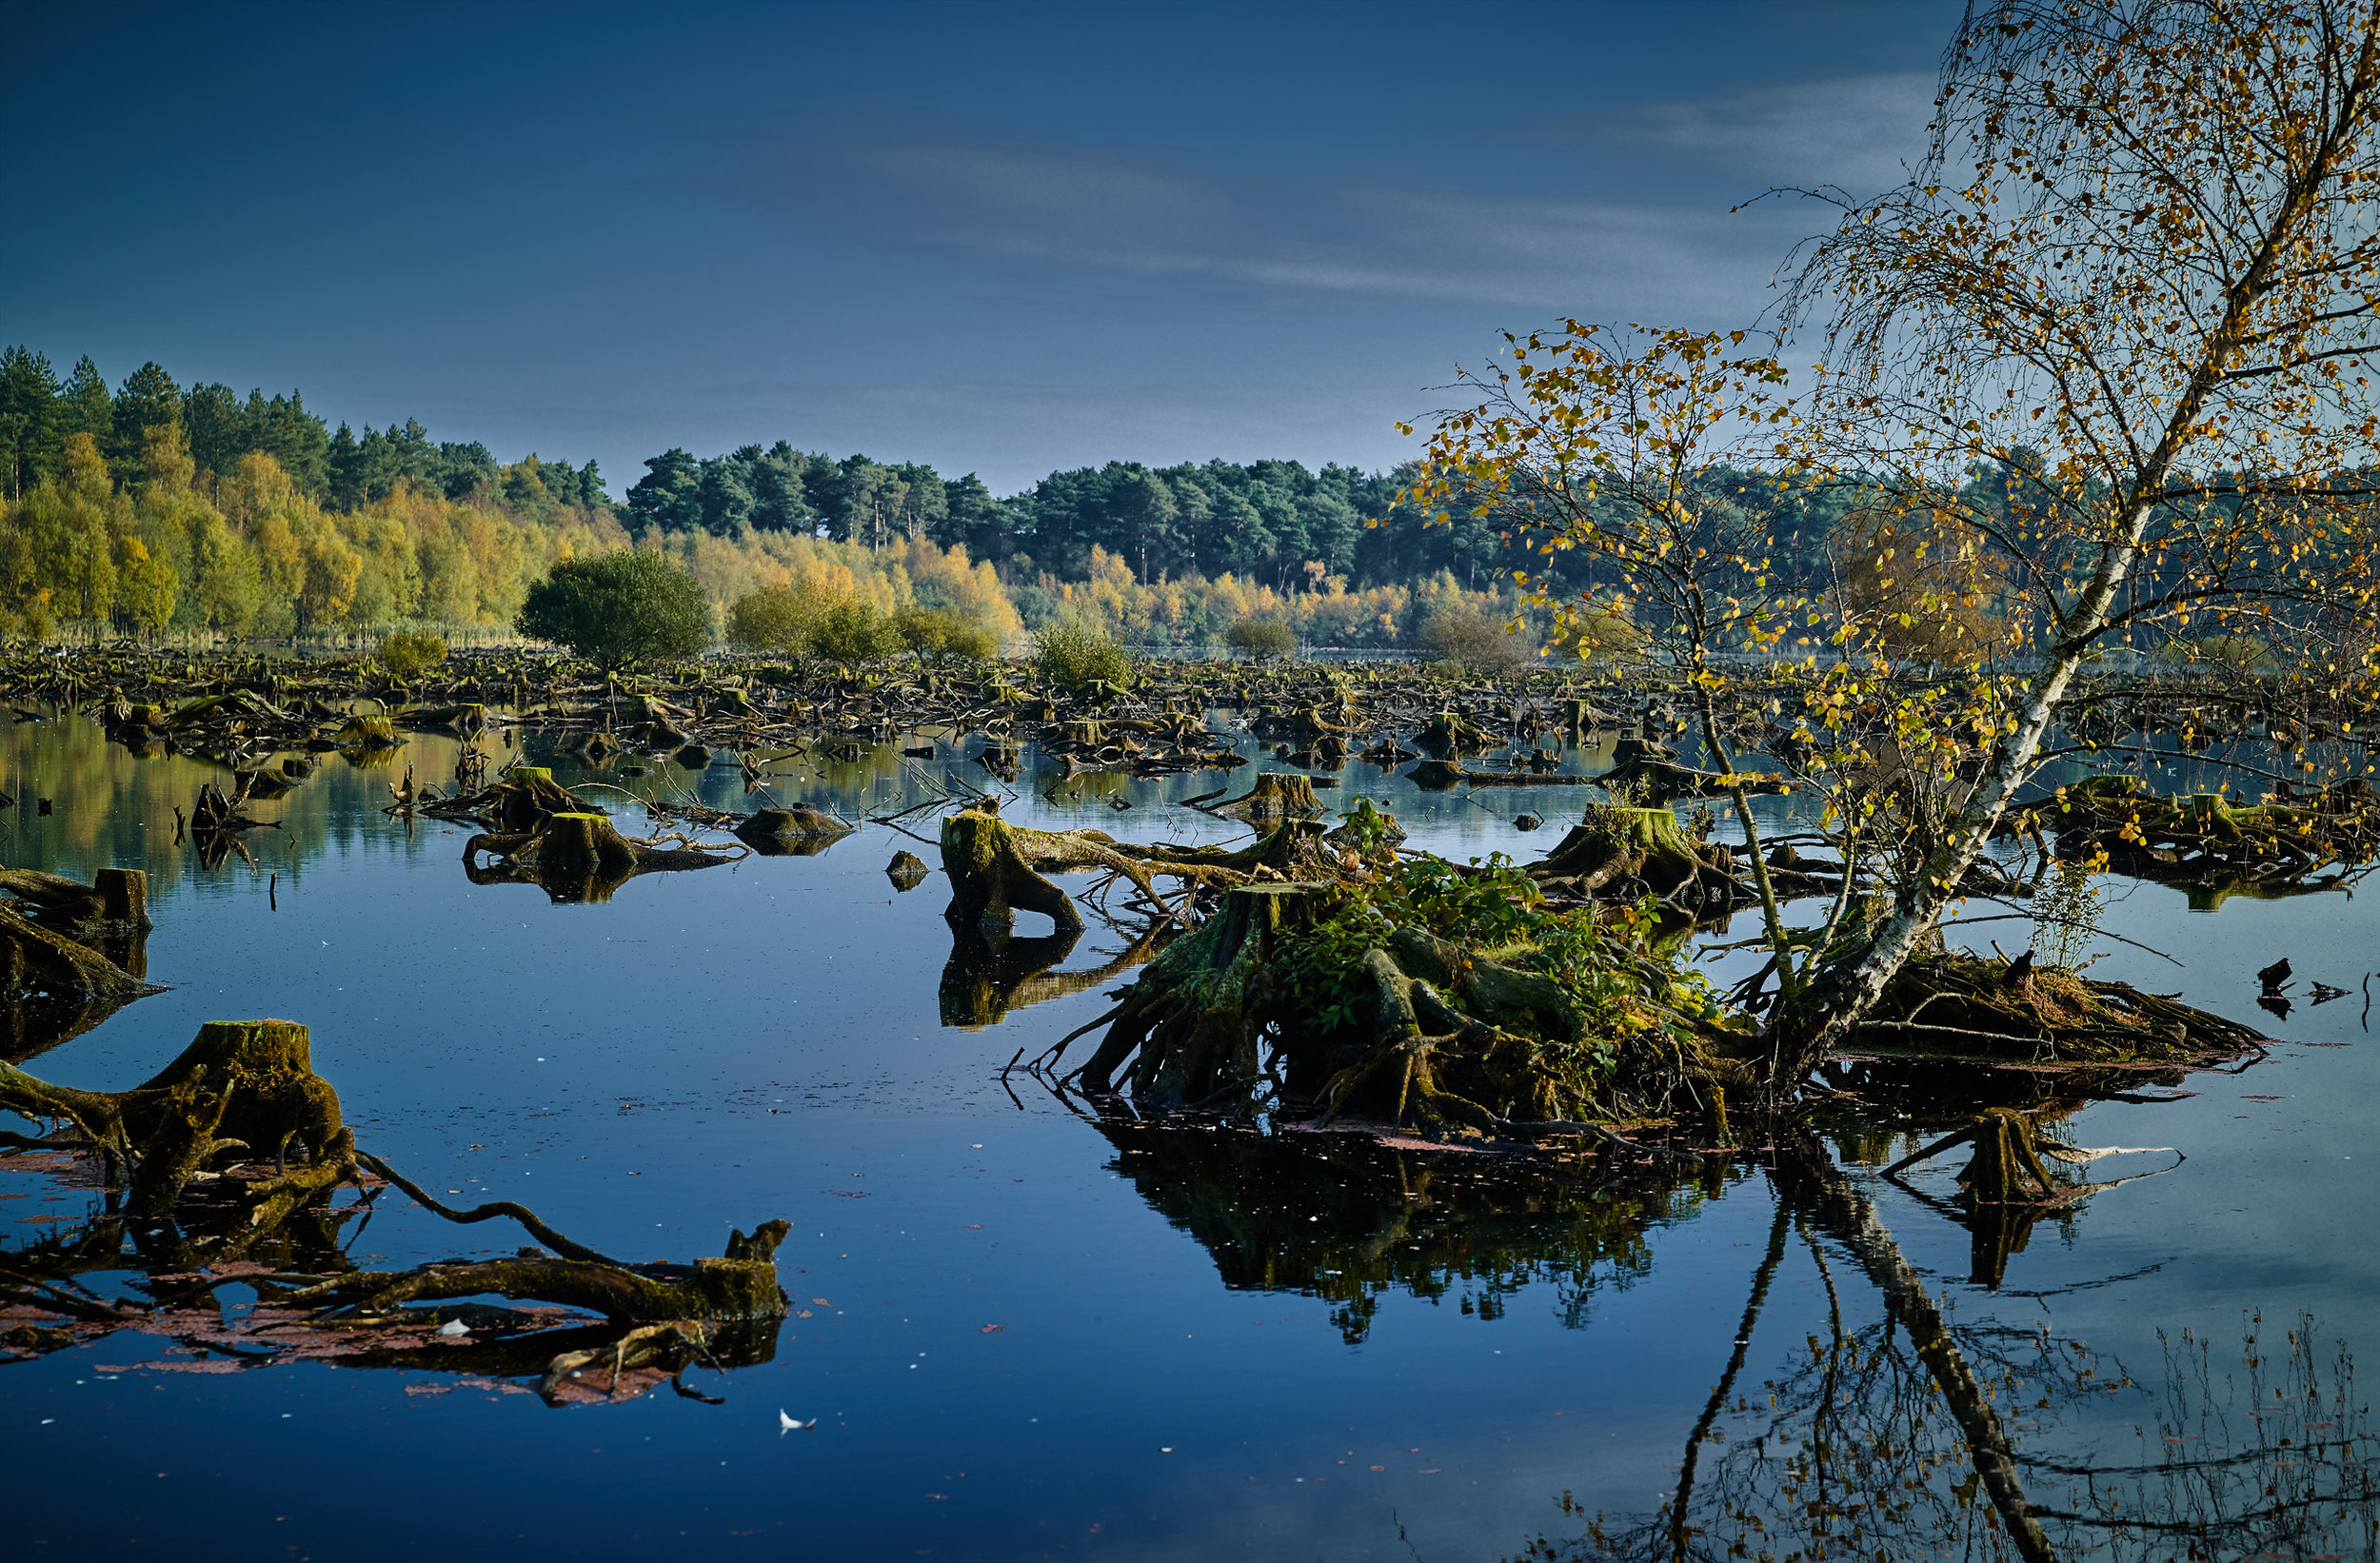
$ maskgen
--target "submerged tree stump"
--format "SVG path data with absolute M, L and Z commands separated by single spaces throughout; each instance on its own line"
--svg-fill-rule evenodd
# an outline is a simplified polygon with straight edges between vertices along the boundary
M 492 810 L 490 823 L 506 832 L 534 831 L 545 818 L 558 814 L 588 811 L 589 805 L 575 794 L 554 782 L 550 768 L 522 765 L 506 772 L 488 790 L 488 810 L 483 810 L 483 817 Z
M 152 926 L 146 913 L 146 873 L 136 869 L 109 868 L 100 870 L 89 886 L 65 877 L 27 869 L 0 869 L 0 889 L 39 914 L 47 915 L 68 923 L 104 922 L 126 925 L 145 931 Z
M 738 821 L 732 828 L 735 835 L 751 844 L 831 841 L 852 833 L 852 826 L 837 817 L 798 803 L 790 808 L 763 808 Z
M 1459 711 L 1446 710 L 1437 714 L 1413 741 L 1424 751 L 1441 758 L 1487 749 L 1494 744 L 1494 739 Z
M 605 902 L 628 880 L 644 873 L 701 869 L 742 857 L 741 848 L 728 855 L 695 848 L 670 849 L 621 837 L 607 816 L 596 811 L 568 811 L 550 815 L 535 831 L 475 835 L 466 842 L 463 855 L 466 875 L 475 883 L 534 882 L 559 902 Z M 497 863 L 484 868 L 477 860 L 482 852 L 496 856 Z

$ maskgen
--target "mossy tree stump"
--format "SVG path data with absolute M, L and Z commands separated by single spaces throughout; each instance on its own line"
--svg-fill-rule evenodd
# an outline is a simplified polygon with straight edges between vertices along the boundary
M 853 827 L 837 817 L 798 803 L 791 808 L 764 808 L 743 818 L 733 827 L 733 833 L 747 842 L 830 840 L 850 834 Z
M 1420 748 L 1441 758 L 1466 752 L 1484 750 L 1494 744 L 1492 738 L 1459 711 L 1448 710 L 1438 713 L 1414 740 Z
M 994 811 L 970 808 L 946 817 L 942 824 L 941 842 L 944 870 L 954 892 L 943 916 L 953 928 L 989 938 L 1007 934 L 1013 927 L 1015 911 L 1021 910 L 1047 916 L 1060 933 L 1080 933 L 1084 923 L 1070 896 L 1037 871 L 1020 851 L 1015 830 Z
M 1296 772 L 1264 772 L 1256 777 L 1248 793 L 1215 806 L 1213 812 L 1253 821 L 1308 817 L 1321 813 L 1323 808 L 1315 796 L 1311 777 Z
M 28 1117 L 67 1120 L 82 1133 L 91 1147 L 132 1170 L 129 1208 L 136 1217 L 169 1215 L 188 1183 L 213 1161 L 237 1153 L 240 1158 L 286 1157 L 293 1146 L 302 1146 L 319 1174 L 290 1192 L 307 1195 L 330 1187 L 350 1166 L 354 1148 L 334 1090 L 312 1071 L 307 1028 L 292 1022 L 269 1019 L 206 1023 L 184 1052 L 147 1081 L 125 1092 L 94 1092 L 50 1084 L 10 1065 L 0 1064 L 0 1107 Z
M 1678 899 L 1681 891 L 1732 904 L 1745 895 L 1739 882 L 1685 835 L 1671 808 L 1606 805 L 1589 809 L 1557 845 L 1528 871 L 1541 885 L 1585 897 L 1645 891 L 1664 900 Z

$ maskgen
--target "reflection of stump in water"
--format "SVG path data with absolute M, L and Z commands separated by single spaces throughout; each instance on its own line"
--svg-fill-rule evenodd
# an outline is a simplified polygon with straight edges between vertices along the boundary
M 551 814 L 533 833 L 475 835 L 464 844 L 464 861 L 467 877 L 476 884 L 528 882 L 542 886 L 556 902 L 605 902 L 631 879 L 645 873 L 684 871 L 711 866 L 733 859 L 708 850 L 664 848 L 621 837 L 606 816 L 593 811 Z M 481 852 L 492 854 L 494 861 L 483 867 L 477 860 Z
M 2091 1196 L 2132 1178 L 2094 1182 L 2053 1177 L 2043 1157 L 2079 1166 L 2128 1148 L 2082 1150 L 2038 1136 L 2029 1116 L 2010 1108 L 1986 1109 L 1971 1123 L 1884 1168 L 1883 1177 L 1892 1177 L 1920 1162 L 1964 1143 L 1972 1148 L 1969 1160 L 1956 1176 L 1963 1222 L 1971 1232 L 1971 1267 L 1973 1282 L 1997 1290 L 2010 1257 L 2025 1249 L 2034 1223 L 2044 1216 L 2073 1211 Z
M 1386 1146 L 1367 1136 L 1305 1133 L 1215 1133 L 1211 1124 L 1140 1120 L 1113 1098 L 1099 1102 L 1100 1131 L 1120 1153 L 1112 1165 L 1159 1214 L 1192 1235 L 1227 1288 L 1308 1295 L 1322 1300 L 1348 1344 L 1362 1342 L 1385 1295 L 1399 1290 L 1432 1301 L 1459 1293 L 1463 1314 L 1493 1321 L 1522 1288 L 1551 1280 L 1559 1294 L 1557 1316 L 1579 1325 L 1601 1288 L 1648 1265 L 1651 1229 L 1693 1215 L 1707 1192 L 1674 1161 L 1635 1168 L 1608 1165 L 1590 1177 L 1537 1160 Z
M 0 1064 L 0 1109 L 62 1125 L 37 1140 L 10 1135 L 7 1141 L 51 1154 L 97 1158 L 103 1182 L 129 1171 L 128 1195 L 80 1234 L 49 1233 L 34 1248 L 0 1255 L 0 1310 L 56 1325 L 29 1324 L 0 1340 L 0 1354 L 52 1351 L 126 1327 L 177 1335 L 195 1327 L 207 1345 L 242 1356 L 327 1357 L 355 1364 L 540 1373 L 550 1402 L 589 1398 L 569 1387 L 594 1365 L 608 1395 L 630 1393 L 623 1374 L 660 1362 L 665 1375 L 698 1358 L 724 1366 L 712 1342 L 725 1341 L 729 1360 L 764 1360 L 785 1306 L 773 1257 L 788 1225 L 780 1219 L 730 1237 L 724 1256 L 683 1264 L 625 1265 L 575 1243 L 509 1200 L 456 1211 L 356 1145 L 334 1090 L 311 1070 L 307 1028 L 282 1020 L 208 1023 L 181 1056 L 141 1085 L 116 1093 L 56 1085 Z M 333 1237 L 336 1225 L 364 1207 L 333 1212 L 328 1201 L 343 1182 L 370 1190 L 376 1178 L 395 1185 L 426 1211 L 464 1224 L 509 1218 L 544 1245 L 506 1259 L 432 1264 L 406 1272 L 358 1273 Z M 232 1263 L 260 1296 L 254 1315 L 216 1325 L 208 1269 Z M 491 1295 L 589 1310 L 611 1322 L 602 1329 L 554 1327 L 578 1321 L 465 1303 L 425 1310 L 417 1306 Z M 120 1296 L 110 1303 L 59 1283 L 136 1265 L 149 1269 L 149 1305 Z M 433 1333 L 449 1318 L 465 1322 L 465 1337 L 449 1341 Z M 483 1351 L 468 1336 L 484 1327 L 504 1338 Z M 270 1254 L 269 1274 L 250 1258 Z
M 1001 1023 L 1013 1010 L 1093 989 L 1150 960 L 1162 942 L 1160 931 L 1152 929 L 1099 967 L 1064 973 L 1051 971 L 1069 957 L 1082 936 L 1079 929 L 1037 937 L 984 936 L 962 929 L 954 932 L 953 951 L 944 967 L 940 985 L 940 1016 L 944 1026 L 974 1028 Z

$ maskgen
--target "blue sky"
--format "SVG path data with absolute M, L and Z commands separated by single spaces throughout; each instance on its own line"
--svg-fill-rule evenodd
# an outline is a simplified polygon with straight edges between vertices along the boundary
M 1514 329 L 1565 315 L 1712 326 L 1751 323 L 1791 242 L 1825 223 L 1822 208 L 1785 201 L 1728 210 L 1775 183 L 1882 187 L 1919 148 L 1936 63 L 1960 11 L 1952 4 L 1081 5 L 983 0 L 971 5 L 68 7 L 19 10 L 0 59 L 0 159 L 14 195 L 0 261 L 0 342 L 24 341 L 63 367 L 89 350 L 112 384 L 153 356 L 181 379 L 301 389 L 334 425 L 419 417 L 439 437 L 601 463 L 617 492 L 664 445 L 708 453 L 755 440 L 978 471 L 1003 493 L 1061 465 L 1275 456 L 1385 466 L 1411 449 L 1392 425 L 1438 405 L 1428 390 Z

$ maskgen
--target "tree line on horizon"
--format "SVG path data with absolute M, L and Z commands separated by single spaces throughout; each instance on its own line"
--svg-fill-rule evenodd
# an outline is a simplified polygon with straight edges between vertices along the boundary
M 1235 622 L 1275 620 L 1317 644 L 1412 645 L 1430 614 L 1458 608 L 1476 621 L 1520 610 L 1510 583 L 1464 530 L 1364 527 L 1394 493 L 1396 475 L 1278 461 L 1152 468 L 1124 463 L 1053 474 L 1020 495 L 996 497 L 976 474 L 946 480 L 930 466 L 753 446 L 701 460 L 678 449 L 655 457 L 623 502 L 609 496 L 597 465 L 530 456 L 503 464 L 482 443 L 435 442 L 418 421 L 333 429 L 294 391 L 241 397 L 221 383 L 183 386 L 152 361 L 110 389 L 88 354 L 61 378 L 43 355 L 21 346 L 0 350 L 0 637 L 109 633 L 333 637 L 417 623 L 503 635 L 532 584 L 562 559 L 634 546 L 662 551 L 701 584 L 723 634 L 738 601 L 765 588 L 802 585 L 813 601 L 864 600 L 887 615 L 912 606 L 958 615 L 1003 643 L 1057 619 L 1082 619 L 1138 644 L 1220 645 Z

